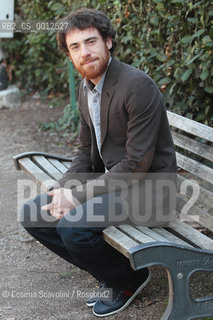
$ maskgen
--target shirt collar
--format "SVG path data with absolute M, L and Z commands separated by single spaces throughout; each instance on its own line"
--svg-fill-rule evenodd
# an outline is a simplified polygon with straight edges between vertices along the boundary
M 112 57 L 110 56 L 106 71 L 105 72 L 102 76 L 100 80 L 96 86 L 94 86 L 94 85 L 91 81 L 86 79 L 85 77 L 84 80 L 84 90 L 85 94 L 87 89 L 88 90 L 89 88 L 89 90 L 94 92 L 97 91 L 100 95 L 102 92 L 102 90 L 106 74 L 107 71 L 110 63 L 112 59 Z

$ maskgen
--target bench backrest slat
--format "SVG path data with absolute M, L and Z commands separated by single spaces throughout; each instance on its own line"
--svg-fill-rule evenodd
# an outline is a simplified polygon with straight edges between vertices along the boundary
M 169 111 L 167 111 L 167 112 L 169 123 L 172 126 L 179 129 L 194 135 L 209 141 L 212 142 L 213 142 L 213 128 L 210 127 L 187 118 L 174 113 Z
M 171 230 L 169 227 L 169 231 L 173 233 L 175 231 L 176 234 L 186 239 L 188 239 L 198 247 L 203 248 L 201 249 L 213 250 L 213 240 L 203 234 L 197 230 L 193 228 L 192 228 L 187 224 L 183 222 L 178 219 L 176 219 L 170 223 Z
M 191 204 L 188 200 L 185 200 L 184 198 L 177 194 L 176 208 L 178 213 L 180 214 L 180 218 L 185 221 L 198 223 L 202 226 L 208 229 L 213 232 L 213 215 L 205 210 L 205 211 L 198 205 L 193 205 L 193 201 Z
M 189 199 L 189 198 L 194 201 L 195 201 L 197 200 L 197 196 L 199 196 L 199 201 L 205 204 L 205 206 L 207 206 L 211 208 L 213 208 L 213 197 L 212 192 L 211 192 L 205 188 L 200 185 L 199 185 L 197 181 L 193 179 L 188 179 L 180 174 L 178 174 L 177 177 L 177 188 L 181 193 L 182 198 L 183 196 L 187 199 Z M 186 186 L 187 183 L 188 187 L 187 188 L 183 187 Z
M 173 131 L 172 132 L 173 140 L 175 145 L 191 152 L 203 158 L 213 161 L 213 148 L 209 146 L 194 140 L 177 132 Z
M 210 168 L 200 163 L 195 160 L 189 158 L 183 155 L 178 152 L 176 152 L 177 163 L 178 167 L 179 167 L 193 174 L 198 177 L 211 183 L 213 182 L 213 169 Z

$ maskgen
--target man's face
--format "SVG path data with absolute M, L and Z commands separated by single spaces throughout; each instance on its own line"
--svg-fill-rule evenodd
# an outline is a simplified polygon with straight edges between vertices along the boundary
M 111 38 L 108 38 L 104 41 L 96 28 L 89 28 L 82 30 L 75 28 L 66 34 L 66 41 L 69 52 L 69 58 L 73 63 L 77 71 L 85 78 L 85 77 L 90 80 L 96 85 L 99 81 L 106 70 L 108 63 L 110 55 L 109 51 L 112 46 L 112 42 Z

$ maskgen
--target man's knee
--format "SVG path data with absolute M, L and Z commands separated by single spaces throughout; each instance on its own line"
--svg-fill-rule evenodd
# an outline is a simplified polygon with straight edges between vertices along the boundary
M 96 232 L 95 229 L 91 228 L 82 228 L 72 227 L 66 226 L 64 219 L 62 218 L 58 224 L 57 227 L 57 231 L 62 239 L 66 247 L 70 250 L 77 251 L 82 250 L 86 248 L 91 248 L 95 246 L 95 245 L 99 240 L 102 236 L 102 232 Z
M 43 226 L 44 222 L 45 224 L 52 221 L 49 220 L 53 219 L 46 211 L 42 213 L 41 206 L 48 203 L 52 200 L 51 199 L 47 194 L 42 194 L 33 199 L 26 202 L 22 207 L 18 217 L 18 220 L 24 228 L 30 227 Z
M 35 216 L 35 212 L 36 212 L 35 203 L 33 200 L 30 200 L 26 202 L 22 207 L 18 217 L 18 220 L 24 228 L 29 227 L 32 225 L 33 220 L 35 221 L 35 217 L 34 218 L 32 217 Z

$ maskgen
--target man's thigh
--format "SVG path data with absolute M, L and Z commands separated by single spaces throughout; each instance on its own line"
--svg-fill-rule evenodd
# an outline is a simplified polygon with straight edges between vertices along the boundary
M 108 193 L 106 194 L 100 195 L 91 199 L 72 210 L 61 219 L 60 224 L 60 228 L 92 228 L 93 230 L 98 232 L 101 231 L 108 226 L 122 224 L 126 219 L 126 212 L 124 209 L 123 204 L 119 197 L 116 193 Z

